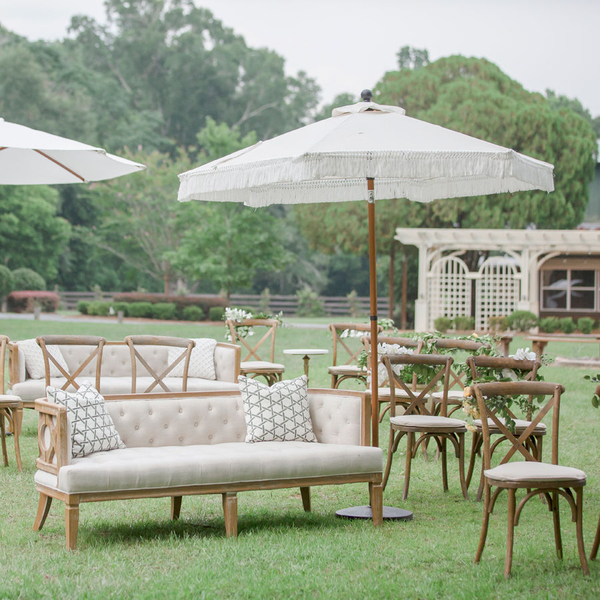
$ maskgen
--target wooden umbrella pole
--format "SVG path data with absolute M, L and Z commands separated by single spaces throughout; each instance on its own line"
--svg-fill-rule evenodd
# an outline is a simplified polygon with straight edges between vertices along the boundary
M 377 285 L 376 262 L 375 209 L 374 178 L 367 178 L 368 200 L 369 256 L 370 292 L 370 304 L 371 344 L 371 390 L 372 412 L 372 446 L 379 446 L 378 434 L 379 424 L 378 418 L 379 414 L 378 395 L 378 355 L 377 346 L 378 328 L 377 305 Z

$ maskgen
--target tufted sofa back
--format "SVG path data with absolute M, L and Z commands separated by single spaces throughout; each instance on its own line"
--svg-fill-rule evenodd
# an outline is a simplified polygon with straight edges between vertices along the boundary
M 179 394 L 138 394 L 134 396 L 106 396 L 108 410 L 123 441 L 128 447 L 152 447 L 185 445 L 214 444 L 245 441 L 246 429 L 242 398 L 239 393 L 190 392 Z M 311 390 L 309 394 L 310 412 L 315 434 L 319 443 L 360 445 L 366 443 L 364 421 L 361 414 L 366 404 L 363 394 L 356 392 L 341 393 L 337 390 Z

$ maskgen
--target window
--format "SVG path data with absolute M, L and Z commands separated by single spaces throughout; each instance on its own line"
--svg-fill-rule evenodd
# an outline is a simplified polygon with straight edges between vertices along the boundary
M 596 271 L 587 269 L 559 269 L 542 271 L 542 310 L 553 310 L 594 311 L 596 307 Z

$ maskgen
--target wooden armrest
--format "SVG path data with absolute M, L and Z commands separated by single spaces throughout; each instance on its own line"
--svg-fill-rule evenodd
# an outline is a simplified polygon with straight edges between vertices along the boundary
M 15 383 L 19 383 L 20 379 L 19 377 L 18 358 L 18 345 L 14 343 L 8 343 L 9 355 L 9 387 L 13 388 L 12 387 Z
M 57 475 L 61 467 L 69 464 L 68 449 L 68 437 L 70 433 L 67 418 L 67 408 L 38 398 L 35 402 L 35 409 L 39 412 L 38 429 L 38 436 L 39 456 L 36 463 L 38 469 Z

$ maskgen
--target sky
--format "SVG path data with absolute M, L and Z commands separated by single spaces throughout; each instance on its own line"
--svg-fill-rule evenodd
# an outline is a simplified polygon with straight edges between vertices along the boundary
M 431 60 L 454 54 L 487 58 L 530 91 L 544 92 L 549 88 L 562 95 L 579 99 L 593 116 L 600 116 L 600 48 L 598 44 L 598 29 L 600 22 L 600 0 L 247 0 L 196 0 L 196 5 L 210 9 L 215 17 L 244 37 L 249 46 L 271 48 L 286 59 L 286 70 L 291 75 L 303 70 L 322 87 L 322 103 L 330 103 L 337 93 L 348 92 L 359 96 L 362 89 L 374 86 L 386 72 L 397 68 L 396 52 L 405 45 L 427 49 Z M 0 0 L 0 22 L 4 27 L 29 39 L 60 39 L 66 36 L 71 15 L 86 14 L 102 22 L 106 19 L 102 0 Z

